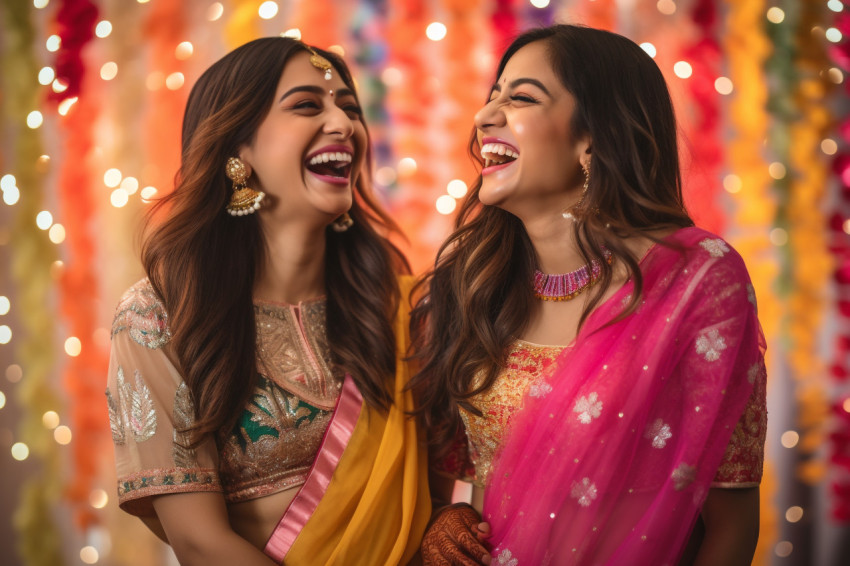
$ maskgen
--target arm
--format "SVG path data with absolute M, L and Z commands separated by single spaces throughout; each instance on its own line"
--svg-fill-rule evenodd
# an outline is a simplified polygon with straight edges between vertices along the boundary
M 705 526 L 705 534 L 696 556 L 695 566 L 704 566 L 718 564 L 733 566 L 739 565 L 746 566 L 750 565 L 755 551 L 759 532 L 759 487 L 735 489 L 712 488 L 703 507 L 701 515 Z
M 239 564 L 245 566 L 268 566 L 276 564 L 259 549 L 234 532 L 229 523 L 224 499 L 220 493 L 195 492 L 174 494 L 154 497 L 152 503 L 155 511 L 181 565 L 188 566 L 197 565 L 210 566 Z

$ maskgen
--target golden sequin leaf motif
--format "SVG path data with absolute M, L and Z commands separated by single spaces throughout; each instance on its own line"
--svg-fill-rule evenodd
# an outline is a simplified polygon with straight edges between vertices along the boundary
M 173 457 L 175 466 L 179 468 L 197 468 L 197 463 L 194 449 L 190 447 L 191 441 L 190 435 L 187 431 L 193 425 L 195 412 L 191 392 L 185 382 L 181 382 L 175 394 L 173 409 Z
M 669 424 L 664 423 L 662 419 L 658 418 L 648 426 L 644 436 L 651 441 L 653 448 L 661 449 L 666 446 L 666 441 L 672 437 L 672 433 Z
M 719 333 L 718 329 L 713 329 L 701 335 L 696 339 L 695 346 L 697 353 L 704 356 L 705 360 L 711 362 L 719 360 L 721 356 L 721 352 L 727 348 L 725 340 Z
M 137 369 L 134 374 L 135 385 L 128 383 L 125 379 L 123 367 L 119 366 L 117 376 L 117 382 L 119 390 L 119 403 L 124 421 L 131 431 L 136 442 L 143 442 L 151 438 L 156 433 L 157 423 L 157 417 L 150 390 L 144 382 L 140 373 Z
M 113 441 L 116 445 L 123 445 L 126 441 L 126 434 L 123 420 L 121 415 L 121 411 L 119 405 L 113 397 L 108 387 L 105 392 L 107 399 L 108 412 L 112 437 Z
M 117 308 L 112 327 L 112 337 L 125 330 L 135 342 L 151 349 L 157 349 L 163 346 L 170 340 L 171 336 L 168 326 L 168 317 L 163 305 L 153 290 L 148 280 L 143 280 L 129 289 L 122 298 Z
M 586 477 L 580 482 L 573 482 L 571 489 L 571 497 L 577 500 L 578 504 L 584 507 L 588 507 L 597 497 L 597 487 L 591 482 L 590 478 Z
M 598 400 L 598 395 L 596 392 L 592 392 L 587 396 L 581 396 L 576 402 L 573 411 L 578 414 L 577 419 L 584 424 L 589 424 L 594 418 L 598 418 L 601 414 L 603 405 L 602 401 Z

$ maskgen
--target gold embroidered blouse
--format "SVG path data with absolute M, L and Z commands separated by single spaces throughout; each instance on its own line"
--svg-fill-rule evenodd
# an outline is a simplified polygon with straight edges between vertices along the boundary
M 480 417 L 462 409 L 460 413 L 466 430 L 469 460 L 474 468 L 473 485 L 484 487 L 504 436 L 509 429 L 513 416 L 523 408 L 525 397 L 546 394 L 551 387 L 544 379 L 564 347 L 539 345 L 519 340 L 511 347 L 506 368 L 501 371 L 490 389 L 472 398 L 470 402 L 483 413 Z M 754 388 L 746 408 L 735 429 L 711 487 L 737 488 L 752 487 L 759 485 L 762 475 L 764 444 L 766 432 L 766 376 L 762 372 L 754 382 Z M 462 472 L 462 466 L 449 466 L 456 472 Z
M 146 279 L 130 288 L 119 303 L 112 330 L 112 349 L 106 394 L 117 465 L 119 505 L 135 515 L 153 515 L 150 497 L 159 494 L 199 491 L 221 491 L 229 503 L 255 499 L 303 484 L 329 425 L 343 379 L 332 367 L 326 334 L 324 298 L 291 305 L 262 302 L 255 303 L 258 354 L 257 383 L 233 429 L 207 439 L 195 449 L 188 448 L 188 439 L 183 432 L 195 417 L 191 395 L 174 362 L 169 346 L 168 315 Z

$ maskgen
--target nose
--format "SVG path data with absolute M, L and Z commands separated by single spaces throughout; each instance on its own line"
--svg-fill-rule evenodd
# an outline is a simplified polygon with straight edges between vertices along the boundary
M 345 111 L 334 104 L 330 104 L 323 130 L 326 134 L 339 136 L 343 140 L 350 138 L 354 132 L 354 125 L 351 118 Z
M 498 96 L 484 105 L 476 114 L 474 118 L 475 127 L 480 130 L 484 130 L 490 127 L 497 127 L 505 124 L 505 116 L 497 102 Z

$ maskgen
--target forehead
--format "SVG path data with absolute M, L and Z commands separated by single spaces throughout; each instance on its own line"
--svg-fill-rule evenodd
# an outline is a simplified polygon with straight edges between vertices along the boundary
M 329 90 L 338 90 L 346 87 L 339 72 L 333 67 L 330 80 L 324 80 L 325 72 L 313 66 L 310 62 L 310 53 L 304 51 L 292 56 L 285 66 L 278 85 L 278 96 L 294 87 L 301 86 L 317 86 Z
M 542 41 L 536 41 L 521 48 L 509 59 L 498 80 L 498 84 L 504 84 L 520 78 L 535 78 L 549 87 L 555 87 L 559 82 L 551 65 L 546 44 Z

